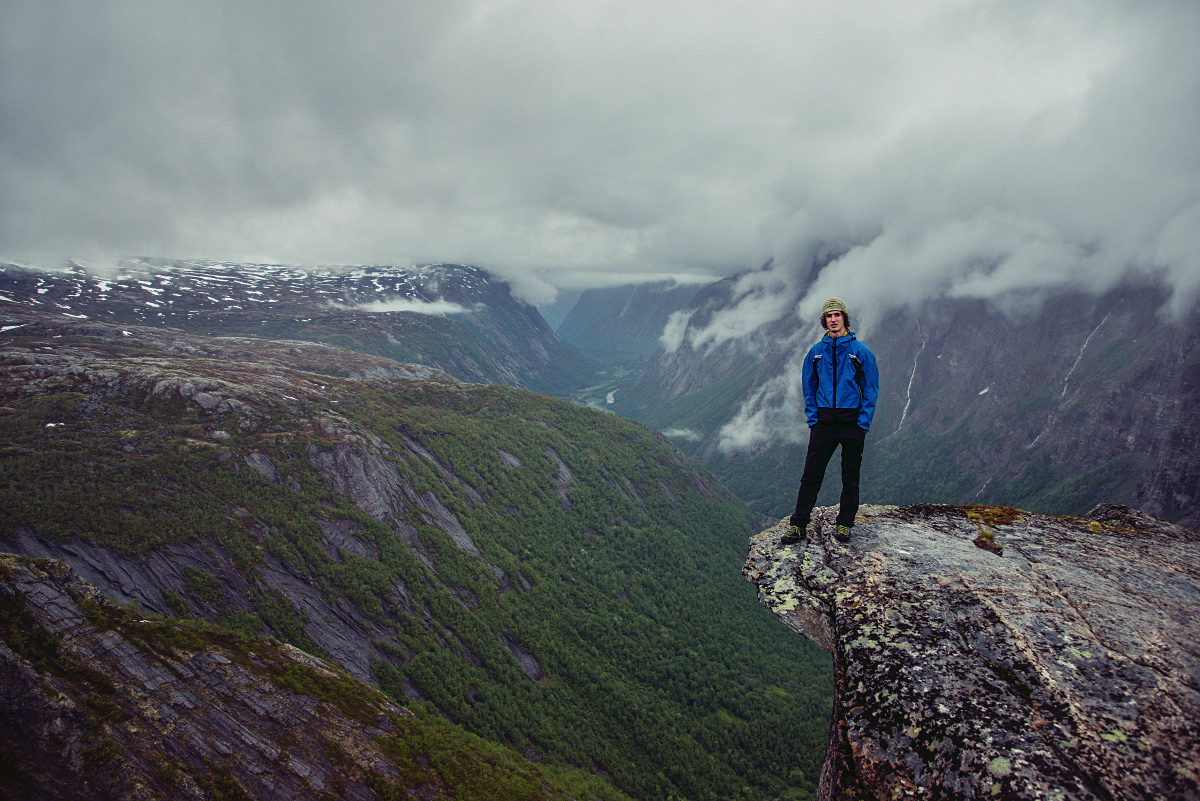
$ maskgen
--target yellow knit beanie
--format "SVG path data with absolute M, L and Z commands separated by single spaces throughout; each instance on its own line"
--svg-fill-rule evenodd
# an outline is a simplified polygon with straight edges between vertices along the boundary
M 836 297 L 831 297 L 825 301 L 822 310 L 822 319 L 828 311 L 837 310 L 848 316 L 849 313 L 844 301 Z

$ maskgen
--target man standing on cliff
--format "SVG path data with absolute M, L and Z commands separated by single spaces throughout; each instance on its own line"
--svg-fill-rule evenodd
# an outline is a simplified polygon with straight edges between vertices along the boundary
M 848 542 L 859 505 L 859 476 L 866 434 L 870 427 L 878 398 L 879 378 L 875 357 L 868 347 L 857 341 L 855 333 L 849 330 L 850 316 L 844 301 L 830 297 L 823 305 L 821 323 L 827 334 L 810 348 L 804 362 L 802 377 L 806 417 L 810 432 L 809 442 L 795 509 L 789 527 L 780 540 L 781 544 L 795 543 L 804 537 L 830 458 L 841 445 L 842 486 L 835 538 L 840 542 Z

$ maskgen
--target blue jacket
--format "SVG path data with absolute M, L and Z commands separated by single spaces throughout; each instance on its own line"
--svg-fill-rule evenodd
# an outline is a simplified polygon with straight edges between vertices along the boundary
M 868 347 L 858 341 L 852 331 L 835 339 L 827 334 L 809 349 L 804 361 L 802 377 L 807 425 L 811 427 L 819 422 L 854 422 L 865 431 L 870 428 L 879 392 L 879 376 L 875 357 Z

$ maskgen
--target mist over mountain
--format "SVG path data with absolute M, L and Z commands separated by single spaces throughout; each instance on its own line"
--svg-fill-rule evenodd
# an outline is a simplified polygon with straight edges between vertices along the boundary
M 881 396 L 864 463 L 864 492 L 873 502 L 902 503 L 921 501 L 1004 503 L 1048 513 L 1083 513 L 1099 502 L 1121 502 L 1193 527 L 1200 512 L 1197 411 L 1200 407 L 1200 316 L 1194 306 L 1182 317 L 1170 312 L 1171 290 L 1159 282 L 1131 279 L 1100 294 L 1074 290 L 1005 293 L 992 299 L 940 296 L 890 307 L 866 305 L 860 317 L 855 299 L 872 291 L 855 281 L 838 290 L 851 309 L 852 327 L 880 359 Z M 774 517 L 790 511 L 807 440 L 800 377 L 802 355 L 823 334 L 817 320 L 828 259 L 814 264 L 808 285 L 792 288 L 772 280 L 778 272 L 770 267 L 712 284 L 671 317 L 661 336 L 662 349 L 637 378 L 615 392 L 613 410 L 638 417 L 668 434 L 683 450 L 706 464 L 746 501 Z M 836 502 L 836 468 L 832 468 L 821 502 Z
M 574 346 L 587 356 L 603 361 L 640 365 L 660 348 L 659 337 L 673 313 L 687 306 L 701 289 L 700 285 L 681 285 L 671 281 L 663 281 L 609 288 L 585 290 L 555 332 L 562 340 Z
M 433 366 L 466 381 L 505 384 L 560 395 L 586 381 L 594 367 L 571 348 L 562 344 L 534 307 L 514 297 L 508 284 L 477 267 L 443 264 L 416 266 L 337 266 L 303 269 L 281 265 L 229 263 L 200 260 L 136 259 L 101 267 L 71 261 L 64 269 L 50 270 L 0 263 L 0 300 L 56 310 L 79 319 L 173 327 L 205 335 L 254 336 L 327 343 L 383 357 Z

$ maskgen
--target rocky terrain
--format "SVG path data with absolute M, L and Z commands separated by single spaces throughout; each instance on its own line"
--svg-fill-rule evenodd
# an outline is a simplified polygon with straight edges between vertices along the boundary
M 514 297 L 506 283 L 476 267 L 444 264 L 411 266 L 335 266 L 307 269 L 279 265 L 137 258 L 104 269 L 73 262 L 55 271 L 0 262 L 0 303 L 56 312 L 78 319 L 129 325 L 170 327 L 196 334 L 246 336 L 319 342 L 392 359 L 435 367 L 463 380 L 502 384 L 561 394 L 587 382 L 592 366 L 573 349 L 563 345 L 534 307 Z
M 760 600 L 783 623 L 834 654 L 837 693 L 819 799 L 964 798 L 1037 799 L 1193 799 L 1200 791 L 1200 536 L 1124 506 L 1101 505 L 1084 517 L 1047 517 L 1005 508 L 920 504 L 906 507 L 866 506 L 846 547 L 830 539 L 836 509 L 819 509 L 816 533 L 792 546 L 778 545 L 786 521 L 753 537 L 743 573 L 757 587 Z
M 136 609 L 119 607 L 60 562 L 0 555 L 0 794 L 9 799 L 261 799 L 494 798 L 574 798 L 599 792 L 612 799 L 622 797 L 581 775 L 565 782 L 505 750 L 469 737 L 438 721 L 423 721 L 334 666 L 278 641 L 237 637 L 215 628 L 145 617 Z

